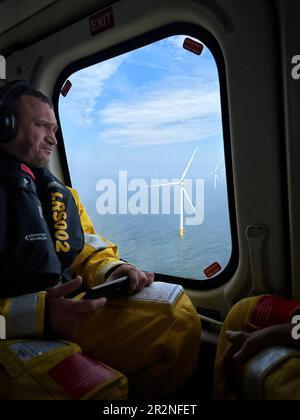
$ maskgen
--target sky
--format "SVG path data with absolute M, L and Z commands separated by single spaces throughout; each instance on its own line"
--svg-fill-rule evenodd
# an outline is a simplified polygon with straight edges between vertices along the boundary
M 60 96 L 59 107 L 60 122 L 63 132 L 72 184 L 79 192 L 97 230 L 119 245 L 129 260 L 145 269 L 198 279 L 203 277 L 203 268 L 215 261 L 220 262 L 222 268 L 227 265 L 231 251 L 231 243 L 224 162 L 224 153 L 218 71 L 214 57 L 205 45 L 200 56 L 184 49 L 183 45 L 186 35 L 170 37 L 117 57 L 81 70 L 69 77 L 73 86 L 66 97 Z M 196 212 L 184 201 L 184 224 L 186 231 L 183 241 L 179 236 L 179 212 L 164 215 L 162 195 L 166 187 L 146 189 L 143 185 L 151 180 L 158 179 L 154 184 L 180 179 L 197 147 L 196 153 L 187 172 L 185 185 Z M 170 202 L 178 209 L 180 202 L 179 186 L 171 188 Z M 117 180 L 122 173 L 128 180 L 128 191 L 120 193 L 123 182 Z M 218 167 L 218 188 L 214 189 L 214 169 Z M 151 255 L 155 265 L 145 265 Z M 151 217 L 144 216 L 147 212 L 151 206 Z M 113 213 L 105 211 L 108 207 L 113 208 Z M 130 185 L 137 185 L 136 190 L 130 189 Z
M 85 194 L 91 187 L 94 191 L 97 180 L 108 177 L 116 179 L 120 170 L 127 170 L 129 178 L 180 178 L 197 145 L 198 151 L 187 175 L 190 178 L 204 178 L 212 171 L 221 159 L 220 168 L 224 168 L 224 157 L 218 73 L 215 61 L 209 49 L 205 47 L 200 57 L 182 47 L 185 36 L 170 37 L 136 50 L 79 71 L 71 76 L 72 87 L 66 97 L 60 96 L 59 111 L 73 185 Z M 79 168 L 84 167 L 84 175 Z

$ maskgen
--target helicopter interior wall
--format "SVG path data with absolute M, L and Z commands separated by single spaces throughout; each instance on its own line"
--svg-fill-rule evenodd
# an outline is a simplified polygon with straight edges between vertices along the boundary
M 286 148 L 287 164 L 287 184 L 289 212 L 289 231 L 290 239 L 291 267 L 290 277 L 292 282 L 291 293 L 294 298 L 300 299 L 300 261 L 299 257 L 300 241 L 300 220 L 299 216 L 300 212 L 300 167 L 299 163 L 300 159 L 300 145 L 299 141 L 300 129 L 300 123 L 299 119 L 300 109 L 300 69 L 299 64 L 300 60 L 299 41 L 299 27 L 300 5 L 297 0 L 292 0 L 288 2 L 277 1 L 277 8 L 280 19 L 280 44 L 282 47 L 282 59 L 283 81 L 282 86 L 284 94 L 283 107 L 282 113 L 280 117 L 284 123 L 285 130 L 284 135 Z
M 154 0 L 150 2 L 137 0 L 121 0 L 112 4 L 115 25 L 109 30 L 92 37 L 89 30 L 88 16 L 26 47 L 17 50 L 7 57 L 7 71 L 11 79 L 18 78 L 31 80 L 35 86 L 52 96 L 58 77 L 69 64 L 82 58 L 132 39 L 148 32 L 172 23 L 185 22 L 198 25 L 211 33 L 219 43 L 224 56 L 228 97 L 230 144 L 232 163 L 228 169 L 233 180 L 234 204 L 236 216 L 239 258 L 235 273 L 228 283 L 218 288 L 202 291 L 192 289 L 187 291 L 195 304 L 219 311 L 223 318 L 234 302 L 250 293 L 252 276 L 263 274 L 266 292 L 271 291 L 281 295 L 287 295 L 290 289 L 287 273 L 289 273 L 288 234 L 287 186 L 284 172 L 285 162 L 284 130 L 282 121 L 283 109 L 283 99 L 280 39 L 275 7 L 275 3 L 264 0 L 241 2 L 233 0 L 215 0 L 209 2 L 205 0 Z M 249 239 L 246 234 L 248 226 L 264 226 L 266 234 L 258 248 L 257 257 L 250 265 Z M 59 154 L 53 156 L 50 167 L 63 180 L 63 170 Z

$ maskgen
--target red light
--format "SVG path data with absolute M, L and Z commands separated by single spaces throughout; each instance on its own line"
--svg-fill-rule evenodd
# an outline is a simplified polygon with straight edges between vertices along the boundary
M 183 45 L 183 48 L 194 53 L 194 54 L 199 55 L 202 53 L 204 46 L 204 45 L 199 42 L 193 40 L 189 38 L 185 38 Z

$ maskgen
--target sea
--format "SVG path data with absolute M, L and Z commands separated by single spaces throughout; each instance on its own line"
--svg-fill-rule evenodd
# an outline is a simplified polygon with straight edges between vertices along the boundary
M 171 214 L 99 214 L 96 207 L 97 198 L 100 193 L 82 194 L 81 198 L 92 220 L 97 233 L 104 237 L 118 246 L 119 254 L 121 258 L 135 265 L 143 270 L 179 277 L 189 278 L 198 281 L 207 280 L 204 270 L 215 262 L 219 263 L 222 271 L 228 264 L 232 251 L 231 226 L 230 228 L 226 183 L 221 181 L 215 190 L 213 183 L 210 178 L 204 185 L 204 218 L 202 223 L 198 225 L 184 226 L 184 236 L 180 237 L 179 231 L 180 223 L 180 216 L 171 212 Z

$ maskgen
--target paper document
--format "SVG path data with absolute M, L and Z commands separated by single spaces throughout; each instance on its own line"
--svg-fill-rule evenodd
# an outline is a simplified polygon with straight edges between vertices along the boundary
M 180 285 L 161 282 L 154 282 L 150 287 L 146 287 L 142 290 L 129 298 L 135 300 L 155 301 L 159 302 L 163 302 L 171 304 L 174 304 L 183 291 L 183 289 Z

